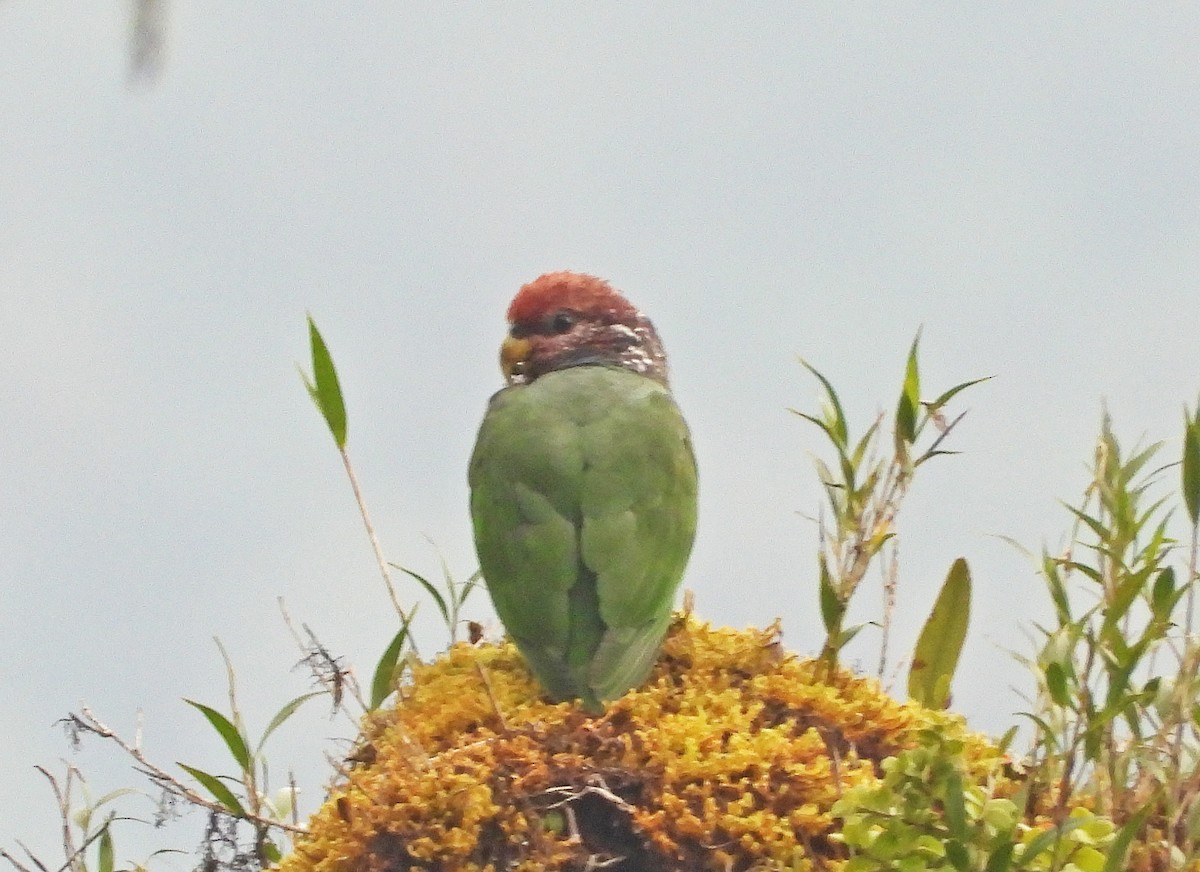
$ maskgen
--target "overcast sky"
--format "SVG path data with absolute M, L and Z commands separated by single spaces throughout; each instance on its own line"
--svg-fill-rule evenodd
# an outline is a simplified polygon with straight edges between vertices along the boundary
M 1020 4 L 402 4 L 172 3 L 164 75 L 152 89 L 127 87 L 127 6 L 118 1 L 9 0 L 0 5 L 0 682 L 0 846 L 21 838 L 53 861 L 57 822 L 48 788 L 32 767 L 70 754 L 53 722 L 84 701 L 128 734 L 141 707 L 149 756 L 228 771 L 214 735 L 180 697 L 224 705 L 224 673 L 211 637 L 219 634 L 236 662 L 253 730 L 308 684 L 275 603 L 280 596 L 363 676 L 396 628 L 336 453 L 295 372 L 306 356 L 305 311 L 317 318 L 338 363 L 350 410 L 350 448 L 388 558 L 436 573 L 431 537 L 461 576 L 475 569 L 467 512 L 466 462 L 487 397 L 501 384 L 496 359 L 509 297 L 542 271 L 573 268 L 609 278 L 655 320 L 671 358 L 674 389 L 693 431 L 701 470 L 701 526 L 686 581 L 703 618 L 737 627 L 783 619 L 786 646 L 804 654 L 819 647 L 813 514 L 821 498 L 808 456 L 822 441 L 786 407 L 816 408 L 816 386 L 794 361 L 801 354 L 833 379 L 858 429 L 895 400 L 908 343 L 922 324 L 927 395 L 974 376 L 997 376 L 962 396 L 969 413 L 950 445 L 965 452 L 924 468 L 902 516 L 901 589 L 893 652 L 907 652 L 954 557 L 973 566 L 977 595 L 955 703 L 980 730 L 1003 732 L 1031 684 L 1004 649 L 1026 649 L 1021 630 L 1047 610 L 1029 561 L 997 536 L 1058 548 L 1069 521 L 1055 500 L 1080 494 L 1104 397 L 1124 441 L 1168 439 L 1164 461 L 1177 457 L 1182 406 L 1200 391 L 1200 12 L 1191 6 Z M 324 738 L 346 732 L 315 709 L 278 734 L 274 771 L 295 765 L 310 811 L 325 777 Z M 116 756 L 92 741 L 79 758 L 100 791 L 132 781 Z M 419 635 L 428 652 L 444 637 L 428 602 Z M 850 657 L 872 667 L 879 634 L 865 631 Z M 877 593 L 864 590 L 857 617 L 878 617 Z M 497 627 L 482 595 L 468 611 Z

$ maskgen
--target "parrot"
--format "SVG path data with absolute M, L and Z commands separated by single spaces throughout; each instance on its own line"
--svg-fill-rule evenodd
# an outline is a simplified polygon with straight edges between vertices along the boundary
M 697 467 L 689 430 L 669 388 L 666 354 L 652 322 L 606 281 L 583 273 L 552 271 L 521 287 L 507 310 L 508 332 L 501 345 L 500 362 L 506 385 L 490 398 L 469 464 L 470 512 L 482 577 L 501 622 L 540 684 L 554 701 L 578 700 L 592 714 L 646 681 L 656 661 L 670 623 L 674 599 L 691 552 L 697 524 Z

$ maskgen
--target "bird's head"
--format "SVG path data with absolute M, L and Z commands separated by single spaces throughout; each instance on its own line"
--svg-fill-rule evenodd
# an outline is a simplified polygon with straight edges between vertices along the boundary
M 622 367 L 667 384 L 667 363 L 660 339 L 649 319 L 604 280 L 589 275 L 570 272 L 555 272 L 543 275 L 521 288 L 508 308 L 509 332 L 501 347 L 501 367 L 509 384 L 526 384 L 551 371 L 579 365 L 600 364 Z

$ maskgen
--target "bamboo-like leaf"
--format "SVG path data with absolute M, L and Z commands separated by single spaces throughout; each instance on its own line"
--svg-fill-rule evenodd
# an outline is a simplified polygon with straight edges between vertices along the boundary
M 206 788 L 216 801 L 236 817 L 245 818 L 246 813 L 241 803 L 228 787 L 216 777 L 202 770 L 177 762 L 179 766 L 195 778 L 200 784 Z
M 908 690 L 910 697 L 928 708 L 936 709 L 943 708 L 948 704 L 948 690 L 956 669 L 968 626 L 971 596 L 971 577 L 966 559 L 959 558 L 953 564 L 917 642 L 909 675 Z
M 99 837 L 97 864 L 97 872 L 113 872 L 114 864 L 114 846 L 110 826 L 106 823 Z
M 1071 621 L 1070 604 L 1064 583 L 1059 574 L 1058 565 L 1055 561 L 1047 552 L 1043 551 L 1042 560 L 1042 571 L 1049 587 L 1052 600 L 1060 626 L 1067 624 Z
M 1007 832 L 1000 837 L 1004 840 L 994 849 L 985 868 L 985 872 L 1008 872 L 1012 867 L 1012 858 L 1015 847 L 1014 836 L 1011 832 Z
M 1064 507 L 1079 519 L 1085 523 L 1102 542 L 1109 541 L 1112 537 L 1111 531 L 1095 518 L 1076 508 L 1067 503 L 1063 502 Z
M 991 380 L 995 376 L 987 376 L 962 383 L 953 387 L 946 391 L 933 401 L 927 405 L 927 409 L 932 413 L 940 410 L 952 398 L 962 391 L 972 386 Z
M 916 427 L 917 413 L 920 406 L 920 384 L 918 360 L 918 352 L 920 337 L 920 330 L 913 341 L 907 361 L 905 376 L 895 418 L 895 433 L 898 451 L 904 445 L 911 445 L 915 440 L 917 431 Z
M 256 749 L 256 754 L 260 753 L 270 735 L 293 715 L 304 703 L 313 698 L 324 695 L 326 691 L 315 691 L 298 696 L 284 705 L 271 720 L 261 736 Z
M 831 428 L 825 428 L 835 443 L 844 447 L 848 441 L 848 427 L 845 415 L 835 390 L 832 385 L 826 377 L 802 358 L 798 361 L 811 373 L 816 377 L 823 387 L 834 412 L 834 420 Z
M 1144 803 L 1140 810 L 1131 817 L 1118 831 L 1112 843 L 1107 850 L 1107 860 L 1103 868 L 1103 872 L 1120 872 L 1126 868 L 1127 856 L 1131 843 L 1144 826 L 1150 814 L 1158 805 L 1157 801 L 1152 800 Z
M 374 671 L 371 690 L 370 710 L 377 709 L 393 690 L 397 663 L 406 640 L 411 622 L 417 611 L 414 606 L 378 662 Z
M 945 795 L 943 799 L 945 818 L 951 839 L 961 844 L 969 839 L 967 824 L 962 777 L 958 772 L 950 772 L 947 776 Z
M 1175 588 L 1175 576 L 1173 567 L 1167 567 L 1160 572 L 1153 587 L 1151 598 L 1151 606 L 1155 617 L 1159 620 L 1168 621 L 1178 599 Z
M 326 422 L 339 449 L 344 448 L 346 440 L 347 422 L 344 400 L 332 358 L 322 337 L 311 316 L 308 321 L 313 372 L 312 380 L 302 373 L 307 389 Z
M 1200 404 L 1198 404 L 1195 417 L 1190 419 L 1185 406 L 1185 425 L 1182 464 L 1182 488 L 1186 509 L 1193 526 L 1200 525 Z
M 395 568 L 406 574 L 418 582 L 434 600 L 445 623 L 449 626 L 450 620 L 450 611 L 444 598 L 435 585 L 419 574 L 402 566 L 395 564 L 390 564 Z
M 185 702 L 200 711 L 221 736 L 235 760 L 243 772 L 249 771 L 251 766 L 251 755 L 248 744 L 245 738 L 231 721 L 218 711 L 201 703 L 185 698 Z
M 1054 703 L 1063 708 L 1071 708 L 1071 702 L 1067 683 L 1068 681 L 1066 671 L 1059 662 L 1050 662 L 1045 668 L 1045 677 L 1048 690 Z
M 840 600 L 834 587 L 825 556 L 820 554 L 819 559 L 820 576 L 819 581 L 819 604 L 825 630 L 829 634 L 834 633 L 839 626 L 845 611 L 845 606 Z

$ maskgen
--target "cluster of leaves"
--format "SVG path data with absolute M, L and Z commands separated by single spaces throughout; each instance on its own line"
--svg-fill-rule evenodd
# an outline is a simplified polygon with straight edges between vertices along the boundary
M 830 380 L 803 359 L 800 363 L 814 375 L 823 389 L 822 408 L 818 415 L 791 410 L 820 429 L 837 454 L 832 466 L 817 458 L 815 463 L 832 518 L 826 523 L 823 509 L 820 522 L 818 559 L 820 612 L 827 632 L 821 655 L 833 669 L 842 650 L 865 625 L 844 625 L 851 600 L 877 559 L 882 564 L 885 596 L 879 666 L 880 678 L 886 670 L 888 634 L 896 593 L 896 518 L 918 468 L 935 457 L 954 453 L 941 447 L 966 412 L 947 422 L 943 413 L 949 402 L 966 389 L 987 380 L 982 377 L 955 385 L 930 402 L 922 402 L 918 335 L 911 344 L 900 394 L 892 420 L 892 438 L 886 449 L 881 445 L 885 417 L 881 412 L 861 436 L 853 439 L 845 411 Z M 931 708 L 941 708 L 949 704 L 949 687 L 966 634 L 970 597 L 970 575 L 965 559 L 953 565 L 914 654 L 909 686 L 910 696 Z M 937 434 L 926 440 L 931 429 Z
M 1181 460 L 1147 472 L 1161 447 L 1159 443 L 1124 454 L 1106 414 L 1095 450 L 1090 480 L 1079 506 L 1067 506 L 1075 521 L 1069 548 L 1059 557 L 1043 551 L 1039 567 L 1055 610 L 1054 624 L 1037 627 L 1037 655 L 1026 661 L 1039 683 L 1030 717 L 1036 729 L 1031 774 L 1058 814 L 1082 795 L 1119 822 L 1144 817 L 1143 839 L 1172 863 L 1200 856 L 1200 642 L 1194 634 L 1198 541 L 1200 537 L 1200 412 L 1185 411 Z M 1165 486 L 1176 471 L 1191 542 L 1185 547 L 1171 536 L 1174 490 Z
M 1012 788 L 1006 779 L 969 780 L 961 738 L 946 738 L 939 730 L 923 730 L 919 746 L 883 761 L 884 777 L 877 785 L 862 785 L 848 790 L 832 811 L 843 822 L 839 839 L 853 853 L 842 872 L 922 872 L 935 869 L 958 872 L 1019 872 L 1023 870 L 1062 870 L 1066 872 L 1120 872 L 1134 831 L 1132 826 L 1118 832 L 1111 821 L 1077 806 L 1061 825 L 1032 825 L 1026 822 L 1027 788 L 1013 797 L 998 794 L 997 787 Z

